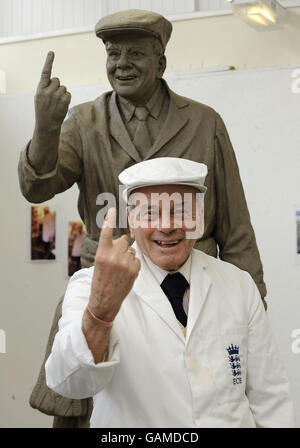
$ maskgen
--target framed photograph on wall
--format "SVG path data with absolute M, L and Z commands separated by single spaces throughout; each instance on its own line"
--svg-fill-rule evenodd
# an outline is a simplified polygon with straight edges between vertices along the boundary
M 31 206 L 31 256 L 30 254 L 31 260 L 56 260 L 55 250 L 56 228 L 56 211 L 51 209 L 48 205 L 44 205 Z
M 83 240 L 86 234 L 86 229 L 84 224 L 80 221 L 69 221 L 68 230 L 68 275 L 71 276 L 77 271 L 81 268 L 80 258 L 81 254 L 81 248 Z

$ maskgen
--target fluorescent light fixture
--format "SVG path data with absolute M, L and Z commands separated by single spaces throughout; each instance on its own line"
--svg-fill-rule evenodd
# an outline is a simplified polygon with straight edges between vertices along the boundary
M 262 31 L 278 29 L 282 28 L 284 24 L 286 14 L 286 10 L 275 0 L 266 0 L 254 1 L 244 0 L 233 0 L 233 6 L 234 12 L 238 15 L 251 26 L 257 30 Z

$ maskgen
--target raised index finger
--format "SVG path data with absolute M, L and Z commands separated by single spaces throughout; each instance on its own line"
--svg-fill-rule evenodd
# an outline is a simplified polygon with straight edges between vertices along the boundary
M 42 72 L 40 80 L 39 87 L 43 88 L 48 86 L 50 83 L 52 67 L 55 55 L 53 51 L 49 51 L 47 55 L 46 59 Z
M 103 247 L 104 246 L 112 246 L 113 236 L 113 230 L 115 226 L 116 222 L 116 208 L 110 208 L 108 211 L 100 234 L 99 245 Z

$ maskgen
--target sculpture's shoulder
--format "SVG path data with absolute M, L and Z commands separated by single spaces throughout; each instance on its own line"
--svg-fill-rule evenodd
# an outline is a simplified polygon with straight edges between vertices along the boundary
M 100 116 L 107 113 L 107 105 L 112 92 L 110 91 L 104 93 L 95 99 L 91 101 L 84 102 L 73 106 L 70 110 L 70 114 L 76 119 L 83 122 L 96 120 Z
M 188 113 L 192 115 L 199 113 L 204 114 L 212 118 L 216 119 L 219 115 L 215 109 L 214 109 L 210 106 L 190 98 L 185 97 L 178 94 L 169 89 L 170 100 L 175 102 L 178 108 L 183 109 Z

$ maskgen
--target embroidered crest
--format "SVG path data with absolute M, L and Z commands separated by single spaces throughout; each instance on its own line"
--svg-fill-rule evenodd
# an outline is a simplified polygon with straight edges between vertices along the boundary
M 231 369 L 232 369 L 233 381 L 234 385 L 243 383 L 242 382 L 241 364 L 240 360 L 239 351 L 239 346 L 231 344 L 232 345 L 227 347 L 228 357 Z

